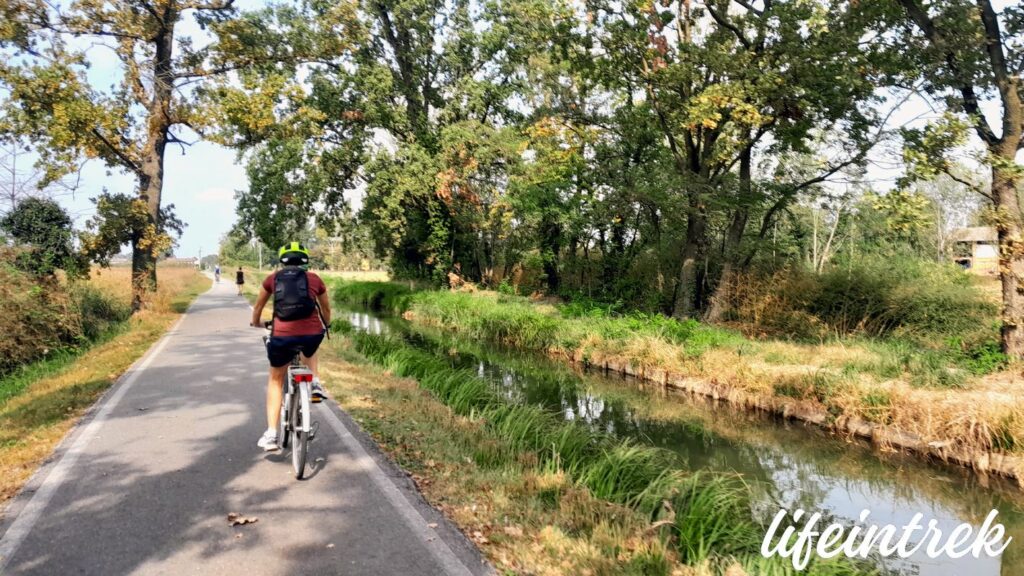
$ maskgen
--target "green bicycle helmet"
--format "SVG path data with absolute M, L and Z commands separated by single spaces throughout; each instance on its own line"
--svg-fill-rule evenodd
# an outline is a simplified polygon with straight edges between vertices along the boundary
M 278 254 L 279 261 L 285 265 L 306 265 L 309 261 L 309 252 L 301 243 L 292 241 L 286 244 L 279 249 Z

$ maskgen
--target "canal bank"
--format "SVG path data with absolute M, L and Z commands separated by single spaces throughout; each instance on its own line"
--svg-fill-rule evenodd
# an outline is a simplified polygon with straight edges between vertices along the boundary
M 475 341 L 458 340 L 445 333 L 392 318 L 380 318 L 364 312 L 352 312 L 348 320 L 360 330 L 379 333 L 385 330 L 461 369 L 471 370 L 511 402 L 545 407 L 568 420 L 583 422 L 592 429 L 673 451 L 688 472 L 740 473 L 755 494 L 755 513 L 771 514 L 781 506 L 819 511 L 841 523 L 853 523 L 864 509 L 870 510 L 874 522 L 899 524 L 920 512 L 946 530 L 964 522 L 976 525 L 994 508 L 1012 536 L 1024 536 L 1024 517 L 1019 490 L 1012 484 L 954 467 L 931 465 L 898 452 L 874 450 L 869 444 L 831 435 L 818 428 L 798 422 L 788 422 L 663 388 L 634 378 L 575 370 L 561 363 Z M 932 559 L 920 554 L 905 561 L 891 561 L 884 566 L 895 573 L 949 575 L 969 573 L 980 575 L 1014 575 L 1023 573 L 1015 541 L 1001 558 Z
M 484 340 L 654 382 L 658 384 L 821 426 L 831 431 L 868 439 L 882 450 L 899 449 L 968 467 L 983 475 L 996 474 L 1020 480 L 1024 466 L 1019 447 L 1024 445 L 1024 383 L 1016 370 L 986 372 L 968 358 L 946 356 L 923 346 L 897 340 L 845 338 L 819 344 L 749 339 L 735 331 L 690 320 L 680 321 L 657 315 L 631 314 L 612 316 L 577 310 L 572 304 L 545 303 L 493 292 L 417 291 L 395 283 L 343 283 L 334 290 L 336 300 L 404 316 L 419 325 L 429 325 L 473 340 Z

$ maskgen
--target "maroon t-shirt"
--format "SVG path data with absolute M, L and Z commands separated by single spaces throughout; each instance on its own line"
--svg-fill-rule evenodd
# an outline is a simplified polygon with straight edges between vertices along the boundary
M 284 321 L 274 317 L 273 322 L 273 336 L 280 337 L 315 335 L 323 333 L 324 329 L 318 312 L 314 311 L 309 317 L 300 320 Z M 309 294 L 314 300 L 320 295 L 326 293 L 326 287 L 322 279 L 314 273 L 307 271 Z M 272 295 L 274 294 L 274 283 L 277 272 L 263 280 L 262 287 Z

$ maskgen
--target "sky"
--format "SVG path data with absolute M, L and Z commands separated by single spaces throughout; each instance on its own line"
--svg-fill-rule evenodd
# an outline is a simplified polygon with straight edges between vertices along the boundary
M 217 252 L 221 237 L 228 232 L 236 221 L 234 196 L 236 191 L 249 189 L 243 162 L 239 162 L 235 151 L 213 143 L 192 137 L 195 143 L 182 149 L 179 145 L 168 146 L 165 155 L 165 178 L 161 204 L 174 204 L 177 217 L 187 225 L 173 253 L 179 257 L 197 257 Z M 97 160 L 86 164 L 73 197 L 66 197 L 61 200 L 73 215 L 76 227 L 81 228 L 94 211 L 91 199 L 102 193 L 104 187 L 111 192 L 135 193 L 136 187 L 135 178 L 118 171 L 110 171 Z M 90 64 L 88 73 L 90 81 L 94 86 L 109 86 L 120 81 L 119 63 L 111 50 L 102 46 L 91 46 L 87 52 Z M 188 15 L 179 26 L 176 37 L 191 36 L 199 47 L 207 37 Z M 242 10 L 250 10 L 264 6 L 263 0 L 236 0 L 235 6 Z
M 162 200 L 164 205 L 174 203 L 177 216 L 187 225 L 174 254 L 180 257 L 197 257 L 217 251 L 221 237 L 229 231 L 236 220 L 234 195 L 236 191 L 249 188 L 243 163 L 239 161 L 234 151 L 210 142 L 199 140 L 183 150 L 178 144 L 168 147 L 165 159 L 165 181 Z M 98 161 L 85 165 L 76 194 L 61 199 L 76 220 L 76 227 L 82 227 L 94 210 L 90 199 L 101 193 L 105 188 L 112 192 L 134 193 L 135 179 L 117 171 L 111 172 Z M 90 61 L 89 78 L 95 86 L 108 86 L 119 80 L 117 59 L 108 48 L 93 45 L 88 51 Z M 868 177 L 878 189 L 885 190 L 900 172 L 894 165 L 899 158 L 899 150 L 889 147 L 876 150 L 872 156 L 877 161 L 869 170 Z M 915 118 L 919 122 L 935 115 L 921 99 L 910 99 L 892 118 L 893 124 L 902 124 Z M 204 35 L 189 17 L 181 26 L 178 36 L 191 36 L 201 45 Z M 242 10 L 257 8 L 264 4 L 263 0 L 240 0 L 235 3 Z M 984 108 L 986 115 L 998 125 L 998 106 L 989 101 Z M 1000 9 L 1005 1 L 995 3 Z
M 197 257 L 217 251 L 220 239 L 232 226 L 236 220 L 234 195 L 236 191 L 249 188 L 243 165 L 238 163 L 234 151 L 209 142 L 201 141 L 187 147 L 183 156 L 179 146 L 168 147 L 165 159 L 165 180 L 162 199 L 163 205 L 174 204 L 177 217 L 187 224 L 174 252 L 177 257 Z M 135 193 L 135 178 L 117 172 L 110 174 L 102 164 L 93 162 L 86 165 L 78 189 L 73 196 L 61 200 L 76 219 L 76 228 L 81 228 L 94 211 L 90 199 L 101 193 L 104 187 L 111 192 Z

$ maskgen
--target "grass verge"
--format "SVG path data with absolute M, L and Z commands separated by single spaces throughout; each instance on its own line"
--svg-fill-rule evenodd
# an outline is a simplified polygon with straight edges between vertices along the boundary
M 31 365 L 0 382 L 0 390 L 8 391 L 0 400 L 0 503 L 12 498 L 79 418 L 116 379 L 157 340 L 180 315 L 197 295 L 209 287 L 211 281 L 193 270 L 184 268 L 161 268 L 158 272 L 161 286 L 154 298 L 152 308 L 137 314 L 120 326 L 105 340 L 79 354 L 62 356 Z M 100 290 L 126 301 L 130 300 L 130 271 L 126 269 L 105 270 L 89 282 Z

